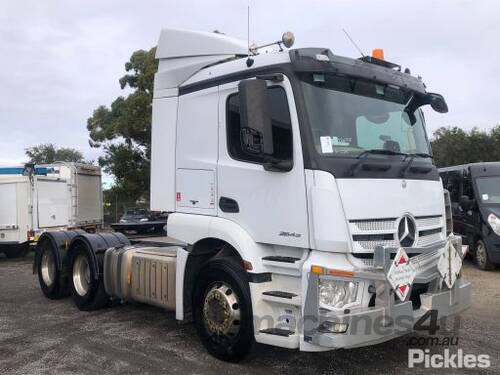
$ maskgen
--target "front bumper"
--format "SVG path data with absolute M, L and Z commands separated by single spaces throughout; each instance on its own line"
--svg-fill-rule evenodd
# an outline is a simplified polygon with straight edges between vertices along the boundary
M 387 259 L 382 259 L 384 266 L 376 265 L 372 271 L 354 272 L 356 279 L 365 281 L 377 288 L 375 303 L 370 307 L 361 307 L 336 312 L 319 308 L 317 289 L 320 276 L 311 273 L 309 277 L 308 289 L 304 311 L 305 316 L 309 318 L 304 320 L 304 341 L 310 344 L 324 348 L 336 349 L 341 348 L 351 348 L 376 344 L 412 332 L 415 324 L 426 312 L 433 310 L 437 311 L 438 320 L 460 313 L 471 306 L 471 284 L 467 282 L 460 276 L 455 282 L 451 289 L 447 287 L 437 267 L 437 260 L 420 271 L 415 281 L 426 286 L 426 291 L 416 296 L 418 303 L 410 298 L 410 293 L 405 301 L 401 302 L 395 298 L 395 294 L 386 279 L 387 260 L 391 258 L 386 255 Z M 341 324 L 348 328 L 342 333 L 336 333 L 330 332 L 324 327 Z M 380 249 L 374 258 L 385 258 L 382 253 L 389 254 L 395 249 Z M 459 247 L 463 256 L 465 252 L 461 244 L 461 240 L 454 237 L 447 240 L 455 242 L 455 246 Z
M 438 310 L 438 320 L 457 314 L 469 308 L 471 303 L 471 283 L 459 279 L 451 290 L 428 294 L 424 294 L 420 296 L 422 304 L 420 309 L 414 311 L 410 300 L 393 306 L 390 310 L 386 307 L 375 307 L 362 311 L 339 315 L 329 314 L 320 314 L 320 323 L 329 322 L 348 324 L 348 330 L 344 333 L 311 332 L 305 339 L 308 343 L 334 349 L 343 348 L 351 348 L 376 344 L 412 332 L 414 324 L 429 310 Z

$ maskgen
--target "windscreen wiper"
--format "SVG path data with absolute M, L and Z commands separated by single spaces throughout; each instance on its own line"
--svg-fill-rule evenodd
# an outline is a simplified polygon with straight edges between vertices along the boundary
M 428 158 L 433 159 L 433 156 L 429 154 L 425 153 L 411 153 L 413 154 L 408 154 L 406 155 L 410 157 L 410 159 L 406 165 L 402 168 L 400 176 L 404 178 L 412 163 L 416 156 L 417 157 Z
M 391 150 L 383 149 L 370 149 L 362 152 L 357 156 L 358 161 L 354 164 L 352 166 L 346 173 L 347 178 L 348 177 L 352 177 L 357 169 L 368 156 L 372 154 L 381 155 L 399 155 L 407 157 L 409 154 Z

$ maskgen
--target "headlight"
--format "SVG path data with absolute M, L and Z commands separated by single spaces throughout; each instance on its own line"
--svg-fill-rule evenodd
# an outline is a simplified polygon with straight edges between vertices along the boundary
M 496 215 L 491 213 L 488 217 L 488 222 L 494 232 L 498 235 L 500 235 L 500 220 Z
M 147 218 L 142 218 L 141 217 L 140 222 L 146 222 L 150 220 Z
M 124 219 L 120 219 L 119 223 L 120 222 L 121 223 L 125 223 L 128 221 Z
M 341 309 L 350 305 L 354 304 L 357 300 L 359 286 L 359 282 L 346 281 L 329 279 L 320 279 L 319 284 L 319 300 L 321 304 L 331 308 Z

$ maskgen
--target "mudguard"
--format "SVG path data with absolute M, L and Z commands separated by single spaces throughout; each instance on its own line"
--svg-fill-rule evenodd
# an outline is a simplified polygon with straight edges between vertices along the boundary
M 71 242 L 76 236 L 81 235 L 87 233 L 82 230 L 75 230 L 73 231 L 62 231 L 44 232 L 40 237 L 37 243 L 35 250 L 35 258 L 33 268 L 33 274 L 35 274 L 38 268 L 38 265 L 41 259 L 41 245 L 47 241 L 50 243 L 55 255 L 56 259 L 57 271 L 62 271 L 65 263 L 66 258 L 68 249 Z
M 84 247 L 90 254 L 92 261 L 91 267 L 93 267 L 95 272 L 94 273 L 96 281 L 102 276 L 103 270 L 103 260 L 105 251 L 110 248 L 118 248 L 130 245 L 130 241 L 124 234 L 120 233 L 108 232 L 110 233 L 81 233 L 74 237 L 71 242 L 65 259 L 67 263 L 71 257 L 72 252 L 79 247 Z

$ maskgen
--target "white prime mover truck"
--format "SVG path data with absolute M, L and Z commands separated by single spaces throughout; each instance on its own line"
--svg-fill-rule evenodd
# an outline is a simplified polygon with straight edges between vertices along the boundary
M 460 274 L 465 248 L 447 225 L 446 195 L 433 162 L 421 107 L 427 104 L 440 113 L 448 110 L 441 95 L 426 92 L 423 82 L 381 56 L 353 59 L 335 55 L 327 48 L 283 49 L 292 45 L 293 36 L 287 32 L 274 51 L 247 47 L 247 43 L 220 34 L 168 29 L 162 31 L 156 53 L 159 64 L 155 79 L 152 134 L 151 209 L 171 212 L 165 229 L 177 243 L 159 237 L 131 245 L 126 237 L 117 233 L 86 234 L 68 231 L 42 234 L 35 263 L 43 293 L 51 299 L 70 295 L 81 310 L 92 310 L 106 305 L 110 300 L 143 302 L 175 311 L 178 321 L 194 321 L 203 344 L 216 357 L 233 362 L 245 356 L 255 342 L 312 352 L 371 345 L 411 332 L 422 317 L 448 317 L 470 307 L 471 287 Z
M 7 257 L 17 257 L 24 256 L 27 252 L 31 243 L 35 242 L 41 233 L 48 230 L 60 230 L 70 228 L 94 228 L 102 224 L 103 218 L 101 178 L 100 168 L 95 166 L 71 163 L 57 163 L 49 165 L 31 165 L 20 167 L 0 167 L 0 252 L 4 252 Z

